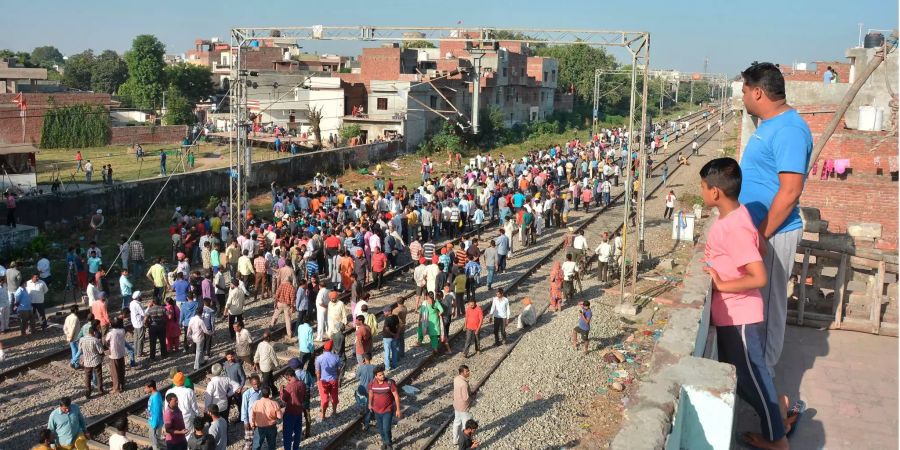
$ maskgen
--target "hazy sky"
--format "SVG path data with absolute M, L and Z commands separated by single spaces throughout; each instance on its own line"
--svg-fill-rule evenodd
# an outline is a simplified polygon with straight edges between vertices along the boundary
M 39 45 L 54 45 L 67 55 L 90 48 L 99 51 L 108 48 L 124 52 L 135 35 L 154 34 L 166 45 L 168 54 L 180 54 L 192 48 L 194 39 L 218 36 L 227 41 L 231 27 L 337 25 L 455 26 L 461 20 L 464 26 L 519 28 L 592 29 L 650 31 L 652 68 L 702 71 L 705 57 L 709 58 L 709 72 L 724 72 L 734 75 L 754 60 L 786 63 L 822 60 L 844 60 L 844 50 L 857 44 L 859 22 L 865 29 L 897 28 L 898 4 L 897 0 L 818 1 L 800 0 L 714 1 L 710 0 L 618 2 L 579 0 L 504 1 L 472 0 L 438 1 L 290 1 L 286 0 L 205 2 L 158 0 L 152 2 L 83 0 L 75 1 L 30 0 L 21 4 L 18 13 L 0 16 L 0 48 L 29 51 Z M 301 44 L 308 50 L 355 55 L 363 44 L 338 43 Z

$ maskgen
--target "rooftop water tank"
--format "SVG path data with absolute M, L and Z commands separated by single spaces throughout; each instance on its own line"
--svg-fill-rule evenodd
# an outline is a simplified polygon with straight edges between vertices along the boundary
M 884 45 L 884 34 L 876 32 L 871 32 L 865 35 L 864 42 L 864 48 L 876 48 L 880 47 Z

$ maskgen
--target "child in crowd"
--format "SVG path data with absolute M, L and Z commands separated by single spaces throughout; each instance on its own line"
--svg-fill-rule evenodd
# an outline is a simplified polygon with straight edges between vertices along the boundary
M 702 196 L 706 206 L 719 208 L 719 217 L 710 229 L 705 249 L 706 272 L 711 276 L 713 285 L 711 321 L 716 328 L 719 360 L 734 365 L 736 369 L 738 394 L 753 406 L 760 418 L 762 434 L 748 433 L 743 438 L 752 446 L 763 449 L 788 449 L 789 446 L 773 380 L 765 365 L 764 343 L 766 332 L 763 323 L 763 301 L 759 289 L 767 284 L 767 274 L 759 250 L 759 234 L 746 208 L 738 200 L 742 176 L 738 163 L 733 158 L 720 158 L 709 161 L 700 171 Z

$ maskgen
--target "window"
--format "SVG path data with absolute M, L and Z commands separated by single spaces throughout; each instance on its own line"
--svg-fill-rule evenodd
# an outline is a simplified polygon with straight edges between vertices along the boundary
M 432 95 L 431 97 L 430 95 L 430 107 L 436 109 L 438 106 L 437 97 Z
M 507 69 L 505 66 L 502 70 L 502 75 L 503 77 L 507 77 Z
M 556 70 L 552 70 L 551 73 L 551 80 L 549 81 L 556 81 Z
M 548 73 L 549 72 L 545 71 L 543 73 L 543 80 L 545 80 L 545 82 L 548 78 Z
M 495 104 L 500 104 L 500 93 L 499 88 L 495 93 Z
M 377 98 L 377 110 L 386 110 L 388 109 L 388 105 L 387 98 Z
M 525 75 L 525 68 L 523 67 L 521 68 L 520 69 L 520 76 L 524 77 Z

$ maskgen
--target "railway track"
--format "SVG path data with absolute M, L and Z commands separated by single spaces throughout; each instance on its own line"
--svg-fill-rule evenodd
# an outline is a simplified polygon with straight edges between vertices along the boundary
M 453 420 L 453 409 L 442 407 L 452 402 L 446 398 L 452 388 L 452 383 L 439 384 L 438 379 L 454 373 L 459 364 L 467 363 L 472 367 L 488 367 L 481 380 L 474 388 L 479 388 L 514 349 L 521 335 L 511 320 L 507 332 L 510 344 L 500 348 L 500 354 L 493 350 L 485 351 L 468 359 L 427 356 L 421 359 L 415 367 L 397 377 L 391 374 L 398 386 L 415 385 L 423 390 L 415 395 L 405 395 L 402 404 L 405 417 L 394 426 L 394 436 L 402 436 L 394 444 L 399 448 L 427 448 L 433 445 Z M 535 288 L 540 294 L 531 296 L 540 317 L 550 304 L 546 300 L 547 287 L 541 283 L 548 278 L 550 267 L 547 263 L 564 253 L 561 238 L 545 242 L 560 242 L 555 245 L 544 246 L 542 255 L 521 273 L 507 283 L 505 289 L 508 297 L 515 293 L 518 300 L 525 296 L 520 292 Z M 577 221 L 577 229 L 584 231 L 590 242 L 598 242 L 601 231 L 620 231 L 623 225 L 624 191 L 612 198 L 612 203 L 586 216 L 582 215 Z M 358 410 L 354 420 L 342 427 L 338 433 L 321 445 L 324 449 L 356 448 L 379 444 L 377 434 L 371 431 L 362 431 L 362 414 Z M 462 321 L 458 320 L 451 324 L 450 344 L 456 353 L 461 350 L 464 333 Z M 654 170 L 661 168 L 662 164 L 675 157 L 684 149 L 689 149 L 692 140 L 688 140 L 680 149 L 675 149 L 654 166 Z M 492 292 L 482 292 L 476 297 L 482 309 L 489 305 Z M 698 137 L 698 144 L 704 145 L 718 130 L 714 128 Z M 648 198 L 663 185 L 661 178 L 655 177 L 647 181 L 658 180 L 653 189 L 647 189 Z M 715 114 L 710 114 L 709 121 L 716 118 Z M 670 175 L 681 166 L 670 169 Z M 314 441 L 311 447 L 320 448 Z
M 92 418 L 89 422 L 88 429 L 97 440 L 91 441 L 91 448 L 103 449 L 106 445 L 102 441 L 105 427 L 119 417 L 128 417 L 133 433 L 128 437 L 142 445 L 146 442 L 146 419 L 144 415 L 147 398 L 142 395 L 135 399 L 126 401 L 124 406 L 100 417 Z M 71 371 L 64 361 L 68 361 L 69 351 L 64 347 L 61 351 L 48 354 L 29 362 L 4 371 L 0 376 L 13 377 L 26 374 L 54 383 L 71 377 Z M 388 287 L 373 298 L 369 305 L 380 319 L 381 310 L 385 305 L 414 296 L 414 289 L 410 277 L 401 276 L 413 265 L 409 262 L 387 275 Z M 526 278 L 537 270 L 551 257 L 553 253 L 545 253 L 536 264 L 530 264 L 522 274 L 501 282 L 515 287 L 522 284 Z M 213 364 L 221 362 L 221 358 L 212 358 L 201 369 L 187 374 L 195 383 L 200 391 L 204 385 L 203 380 Z M 297 354 L 296 344 L 278 342 L 275 346 L 283 363 Z M 263 300 L 252 309 L 261 313 L 256 318 L 267 323 L 269 317 L 271 301 Z M 352 431 L 353 425 L 360 419 L 352 420 L 355 411 L 350 411 L 344 415 L 353 422 L 340 430 L 340 436 Z M 338 448 L 343 437 L 335 437 L 322 445 L 327 448 Z M 425 360 L 415 370 L 415 376 L 419 375 L 429 362 L 431 358 L 421 358 Z M 273 332 L 273 340 L 280 339 L 284 332 L 284 327 L 276 328 Z M 219 355 L 224 349 L 231 346 L 229 342 L 214 351 Z M 656 165 L 657 168 L 665 161 L 675 156 L 678 151 L 673 151 L 668 157 Z M 687 118 L 698 117 L 702 112 L 698 112 Z M 170 386 L 160 385 L 161 390 L 165 391 Z M 711 112 L 709 121 L 717 117 Z M 321 352 L 321 346 L 317 346 L 316 353 Z M 186 361 L 183 366 L 189 365 L 190 361 Z M 260 340 L 256 338 L 254 345 Z M 0 385 L 0 393 L 4 389 Z M 621 193 L 616 198 L 621 199 Z M 689 141 L 683 148 L 689 145 Z

